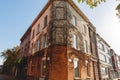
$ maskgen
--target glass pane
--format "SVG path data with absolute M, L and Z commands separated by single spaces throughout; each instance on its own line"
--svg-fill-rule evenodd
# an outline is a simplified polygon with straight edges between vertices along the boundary
M 78 63 L 78 59 L 74 59 L 73 63 L 74 61 L 74 73 L 75 77 L 79 77 L 79 68 Z
M 74 43 L 74 48 L 78 47 L 77 46 L 77 39 L 76 35 L 72 36 L 74 37 L 74 42 L 73 45 Z
M 46 61 L 44 59 L 42 62 L 42 76 L 45 76 L 46 72 Z

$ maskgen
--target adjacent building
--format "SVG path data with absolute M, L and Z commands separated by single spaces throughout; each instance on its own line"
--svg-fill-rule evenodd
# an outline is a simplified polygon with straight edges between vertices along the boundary
M 110 47 L 110 45 L 98 34 L 96 35 L 97 41 L 97 46 L 98 52 L 99 58 L 98 56 L 100 69 L 101 80 L 109 80 L 110 78 L 110 74 L 111 60 Z
M 113 79 L 118 78 L 120 78 L 120 57 L 117 55 L 113 49 L 109 50 L 111 51 L 111 56 L 112 62 L 111 60 L 112 64 L 111 71 L 110 70 L 111 74 L 111 78 Z

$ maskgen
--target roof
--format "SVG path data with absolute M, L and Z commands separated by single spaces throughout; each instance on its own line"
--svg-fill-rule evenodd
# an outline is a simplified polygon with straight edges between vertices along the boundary
M 30 31 L 32 27 L 35 23 L 42 15 L 52 2 L 53 1 L 55 0 L 49 0 L 45 6 L 34 20 L 30 26 L 24 34 L 20 40 L 23 40 L 25 38 L 26 34 L 28 34 Z M 76 5 L 72 0 L 65 0 L 68 1 L 68 2 L 75 10 L 86 22 L 91 23 L 87 17 L 85 15 Z
M 109 48 L 111 46 L 101 37 L 98 33 L 96 34 L 98 38 L 104 42 Z
M 69 3 L 76 11 L 86 22 L 90 22 L 88 18 L 86 16 L 80 9 L 81 8 L 76 7 L 78 6 L 72 1 L 74 0 L 67 0 Z
M 42 10 L 41 12 L 40 10 L 40 12 L 36 18 L 34 20 L 27 30 L 21 38 L 20 40 L 24 39 L 24 38 L 29 31 L 30 33 L 30 31 L 32 27 L 35 23 L 42 15 L 49 6 L 51 2 L 50 0 L 48 2 Z

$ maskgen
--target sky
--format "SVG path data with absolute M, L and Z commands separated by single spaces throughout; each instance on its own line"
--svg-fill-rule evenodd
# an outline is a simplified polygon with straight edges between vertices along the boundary
M 7 48 L 11 48 L 15 46 L 20 44 L 20 39 L 25 32 L 31 24 L 32 22 L 42 9 L 45 5 L 48 0 L 0 0 L 0 52 L 1 52 L 7 49 Z M 116 53 L 120 55 L 120 47 L 119 49 L 120 43 L 120 22 L 117 16 L 116 15 L 116 11 L 115 9 L 117 5 L 120 1 L 116 0 L 106 0 L 106 2 L 101 4 L 95 8 L 93 9 L 89 8 L 89 6 L 85 6 L 87 5 L 83 3 L 78 5 L 77 0 L 74 0 L 77 5 L 89 19 L 96 28 L 97 32 L 110 44 L 111 48 L 113 48 L 114 49 Z M 0 58 L 0 64 L 2 64 L 2 58 Z
M 117 15 L 116 17 L 117 10 L 116 12 L 116 7 L 120 2 L 120 0 L 106 0 L 106 2 L 101 4 L 93 9 L 90 9 L 88 5 L 87 7 L 86 4 L 78 4 L 76 0 L 75 2 L 84 13 L 89 19 L 96 28 L 97 33 L 99 33 L 102 38 L 110 45 L 112 49 L 114 49 L 117 54 L 120 55 L 120 30 L 119 32 L 120 28 L 120 19 L 118 19 Z

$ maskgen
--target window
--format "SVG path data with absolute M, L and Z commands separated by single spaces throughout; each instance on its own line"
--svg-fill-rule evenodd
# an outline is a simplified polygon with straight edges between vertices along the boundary
M 90 68 L 88 60 L 85 60 L 85 67 L 87 75 L 87 76 L 91 76 L 90 75 L 89 66 Z
M 39 51 L 40 47 L 40 42 L 41 41 L 37 40 L 36 45 L 36 51 Z
M 47 25 L 47 16 L 45 16 L 44 21 L 44 27 L 48 26 Z
M 30 66 L 30 71 L 31 73 L 33 69 L 32 64 L 32 60 L 30 60 L 29 68 Z
M 84 44 L 84 52 L 88 52 L 87 41 L 85 39 Z
M 78 61 L 80 61 L 76 58 L 75 57 L 73 61 L 74 65 L 74 76 L 76 77 L 80 77 L 79 74 L 79 66 Z
M 87 65 L 86 69 L 87 67 L 87 76 L 90 76 L 89 72 L 90 74 L 89 69 L 89 65 Z
M 100 60 L 104 61 L 105 62 L 106 62 L 106 58 L 105 55 L 101 54 L 100 52 L 99 55 Z
M 35 32 L 35 30 L 33 30 L 32 34 L 32 38 L 34 38 Z
M 109 63 L 110 63 L 110 61 L 109 57 L 106 57 L 106 62 Z
M 37 35 L 40 31 L 40 24 L 38 24 L 37 29 Z
M 77 47 L 77 38 L 75 34 L 73 37 L 74 42 L 73 45 L 73 46 L 76 50 Z
M 99 43 L 99 48 L 104 51 L 105 51 L 104 46 L 102 43 Z
M 73 16 L 72 22 L 74 26 L 77 26 L 77 20 L 75 16 Z
M 101 70 L 101 74 L 103 75 L 107 75 L 107 68 L 102 67 Z
M 110 54 L 110 50 L 106 47 L 106 53 L 109 54 Z
M 42 76 L 45 76 L 46 72 L 46 58 L 45 57 L 43 58 L 42 59 L 41 72 Z
M 43 48 L 46 48 L 47 46 L 47 38 L 46 33 L 43 37 Z
M 86 25 L 83 25 L 83 33 L 86 33 Z

